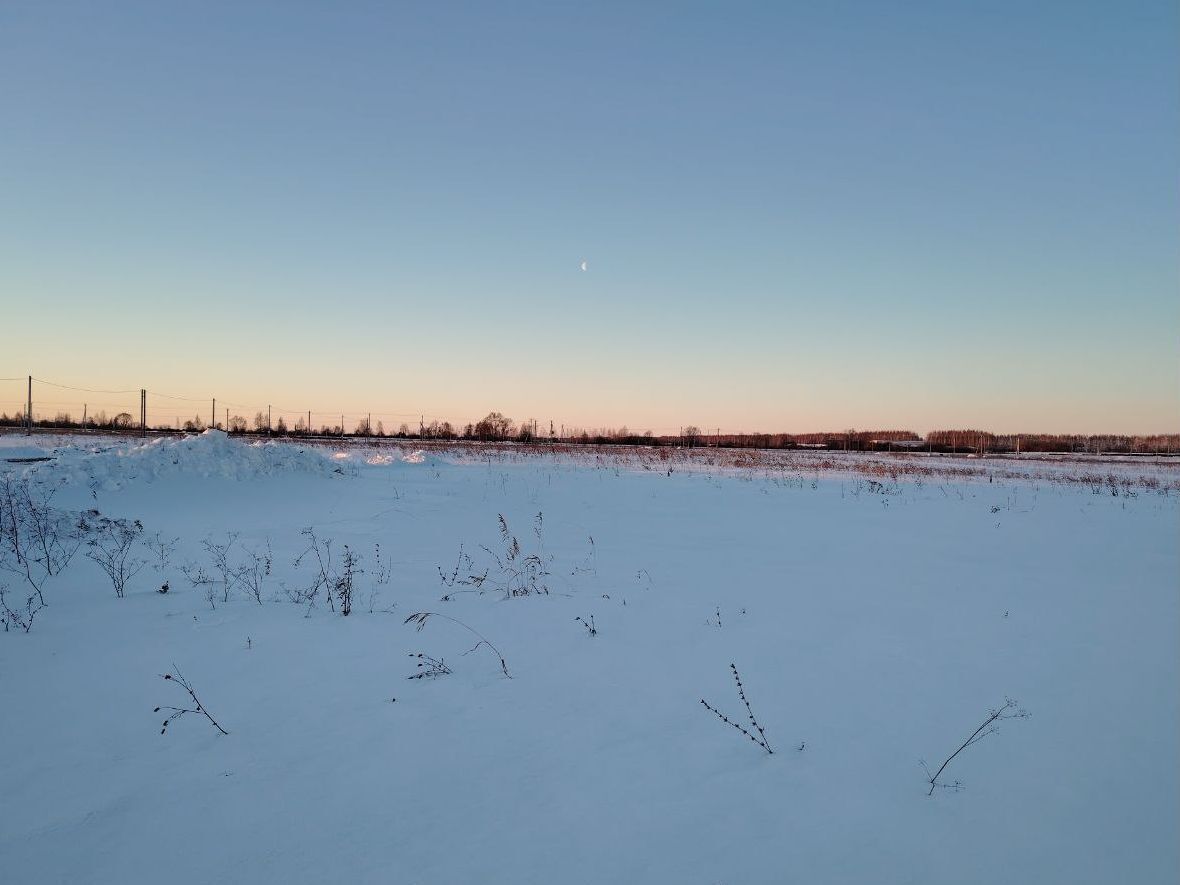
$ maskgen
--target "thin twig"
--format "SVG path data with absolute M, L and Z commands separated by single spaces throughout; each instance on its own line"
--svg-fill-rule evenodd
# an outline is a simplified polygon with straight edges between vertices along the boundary
M 169 723 L 188 713 L 199 713 L 205 716 L 216 729 L 223 735 L 229 735 L 210 714 L 200 701 L 191 685 L 180 672 L 177 666 L 173 662 L 172 667 L 175 673 L 161 674 L 162 679 L 175 682 L 185 689 L 191 698 L 196 708 L 183 708 L 172 706 L 157 706 L 154 711 L 166 710 L 173 711 L 162 723 L 161 735 L 165 733 Z

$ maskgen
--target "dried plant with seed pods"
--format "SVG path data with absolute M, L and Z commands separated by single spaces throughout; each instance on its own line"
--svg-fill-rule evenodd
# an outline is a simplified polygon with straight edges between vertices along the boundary
M 762 748 L 769 754 L 773 754 L 773 750 L 769 744 L 762 727 L 757 721 L 753 713 L 744 691 L 744 687 L 735 664 L 731 663 L 731 669 L 735 682 L 738 694 L 747 711 L 747 717 L 752 729 L 757 732 L 757 736 L 744 726 L 735 721 L 731 720 L 708 703 L 703 698 L 699 701 L 705 708 L 716 715 L 721 721 L 732 726 Z
M 989 711 L 988 715 L 980 726 L 972 733 L 968 739 L 945 760 L 932 775 L 924 759 L 919 762 L 925 771 L 930 788 L 927 795 L 932 796 L 936 788 L 948 789 L 956 792 L 963 789 L 962 782 L 956 781 L 949 783 L 940 783 L 939 778 L 947 767 L 962 751 L 989 736 L 998 732 L 998 723 L 1007 720 L 1028 718 L 1031 714 L 1011 698 L 1005 698 L 1004 704 Z
M 597 576 L 596 546 L 592 536 L 588 536 L 589 551 L 585 559 L 572 570 L 571 576 L 586 575 L 592 576 Z
M 537 552 L 525 554 L 516 536 L 511 532 L 503 514 L 498 515 L 499 532 L 504 548 L 503 556 L 486 547 L 482 548 L 493 558 L 500 576 L 499 587 L 507 598 L 550 593 L 545 580 L 550 574 L 549 567 L 551 559 L 543 554 L 543 514 L 539 511 L 534 518 L 533 532 L 537 540 Z
M 466 553 L 460 543 L 456 564 L 449 574 L 443 572 L 440 565 L 438 569 L 441 583 L 445 586 L 452 588 L 460 587 L 471 588 L 459 590 L 453 589 L 442 597 L 441 601 L 450 601 L 457 593 L 477 592 L 486 580 L 490 570 L 485 568 L 482 574 L 478 574 L 471 557 Z
M 486 646 L 489 650 L 497 656 L 503 673 L 505 677 L 511 678 L 503 654 L 488 639 L 468 625 L 452 617 L 432 612 L 419 612 L 410 615 L 404 620 L 404 624 L 414 623 L 417 631 L 421 632 L 429 618 L 434 617 L 445 619 L 463 628 L 477 637 L 479 641 L 463 655 L 471 654 L 482 646 Z
M 452 674 L 452 671 L 443 659 L 436 659 L 424 653 L 411 653 L 409 657 L 418 658 L 417 671 L 406 678 L 415 679 L 435 678 Z
M 179 685 L 187 692 L 191 700 L 193 707 L 181 707 L 162 705 L 154 708 L 154 713 L 163 710 L 170 711 L 169 715 L 162 723 L 161 734 L 165 734 L 169 724 L 185 715 L 190 713 L 203 715 L 222 735 L 228 735 L 227 731 L 214 719 L 198 698 L 190 683 L 183 676 L 174 662 L 172 666 L 174 673 L 161 674 L 161 678 Z

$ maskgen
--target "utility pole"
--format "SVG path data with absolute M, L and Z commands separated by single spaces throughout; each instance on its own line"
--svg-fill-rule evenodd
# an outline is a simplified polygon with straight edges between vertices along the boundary
M 26 418 L 26 436 L 31 436 L 32 426 L 32 378 L 30 374 L 28 377 L 28 394 Z
M 341 413 L 340 428 L 341 432 L 340 434 L 342 440 L 345 434 L 344 421 L 344 417 Z
M 216 398 L 214 397 L 212 401 L 211 418 L 210 429 L 216 429 Z
M 271 413 L 271 407 L 268 403 L 267 424 L 267 432 L 268 436 L 272 434 Z
M 141 389 L 141 407 L 140 411 L 141 425 L 141 435 L 146 437 L 147 433 L 146 428 L 146 389 Z
M 81 428 L 84 432 L 86 428 L 87 414 L 87 404 L 84 403 L 84 409 Z

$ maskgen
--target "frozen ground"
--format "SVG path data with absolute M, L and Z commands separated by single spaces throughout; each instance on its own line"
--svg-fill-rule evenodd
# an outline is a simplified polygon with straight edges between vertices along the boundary
M 1099 469 L 1081 483 L 1068 466 L 980 467 L 959 459 L 942 472 L 894 470 L 895 460 L 757 464 L 642 455 L 434 453 L 391 447 L 338 451 L 282 445 L 250 447 L 213 437 L 150 444 L 67 441 L 47 463 L 0 466 L 56 491 L 57 506 L 142 520 L 147 534 L 181 538 L 175 562 L 208 563 L 200 541 L 240 532 L 234 560 L 270 541 L 275 563 L 260 606 L 238 589 L 215 607 L 174 568 L 167 596 L 149 567 L 137 575 L 123 600 L 84 552 L 45 587 L 48 604 L 29 633 L 0 634 L 2 798 L 0 802 L 0 869 L 6 882 L 544 883 L 1173 882 L 1180 864 L 1180 691 L 1180 511 L 1175 468 L 1163 463 Z M 364 556 L 351 617 L 287 600 L 313 573 L 294 564 L 307 526 Z M 505 599 L 489 549 L 504 558 L 497 516 L 546 567 L 548 594 Z M 964 751 L 945 773 L 964 789 L 928 791 L 921 758 L 937 767 L 1006 696 L 1032 713 Z M 156 707 L 186 700 L 177 686 L 159 678 L 176 663 L 229 735 L 190 715 L 161 730 Z M 745 715 L 728 669 L 736 662 L 773 756 L 703 709 L 700 698 L 738 719 Z M 420 633 L 402 621 L 419 610 L 443 613 L 478 630 L 502 651 L 510 674 L 458 624 L 432 617 Z M 482 587 L 444 586 L 462 545 L 473 561 L 459 575 L 490 573 Z M 452 675 L 412 681 L 418 651 L 446 659 Z M 392 566 L 387 584 L 376 575 L 376 543 Z M 24 590 L 16 576 L 0 572 L 12 595 Z M 594 617 L 596 637 L 574 619 Z

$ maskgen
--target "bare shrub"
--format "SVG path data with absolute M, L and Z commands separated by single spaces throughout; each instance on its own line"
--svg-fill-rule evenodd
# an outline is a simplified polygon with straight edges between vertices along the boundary
M 26 599 L 23 610 L 15 610 L 10 607 L 7 600 L 7 587 L 0 584 L 0 619 L 6 632 L 13 628 L 19 628 L 26 633 L 30 632 L 36 615 L 45 607 L 45 603 L 39 599 L 36 593 L 29 595 Z
M 144 560 L 130 557 L 131 550 L 143 532 L 143 527 L 139 520 L 130 521 L 99 516 L 90 526 L 92 537 L 87 542 L 88 549 L 86 555 L 100 567 L 109 578 L 118 598 L 124 598 L 126 585 L 146 564 Z
M 171 563 L 180 538 L 168 538 L 157 531 L 153 538 L 145 539 L 144 544 L 152 555 L 152 567 L 162 581 L 157 592 L 166 593 L 170 590 L 171 570 Z
M 231 590 L 236 585 L 238 578 L 238 570 L 231 565 L 229 559 L 230 551 L 236 543 L 238 538 L 238 532 L 227 532 L 224 541 L 216 542 L 210 537 L 205 538 L 201 543 L 209 556 L 214 573 L 221 586 L 222 592 L 222 602 L 228 602 Z
M 263 549 L 245 549 L 245 561 L 236 569 L 236 579 L 243 587 L 247 595 L 257 603 L 261 605 L 263 601 L 263 592 L 265 581 L 272 574 L 273 557 L 268 538 Z
M 313 527 L 307 527 L 301 533 L 307 541 L 308 547 L 295 558 L 294 565 L 297 569 L 305 562 L 314 560 L 315 570 L 311 585 L 300 595 L 302 601 L 307 603 L 310 611 L 314 606 L 320 590 L 324 589 L 330 607 L 334 610 L 333 591 L 335 584 L 332 555 L 332 539 L 319 539 Z
M 181 568 L 182 572 L 193 587 L 202 587 L 206 600 L 210 605 L 212 609 L 216 609 L 216 581 L 206 572 L 204 566 L 188 560 Z
M 46 582 L 63 571 L 85 539 L 87 527 L 84 521 L 52 505 L 53 491 L 42 492 L 25 479 L 18 479 L 6 474 L 0 487 L 0 568 L 17 575 L 28 584 L 41 606 L 46 605 L 43 590 Z

